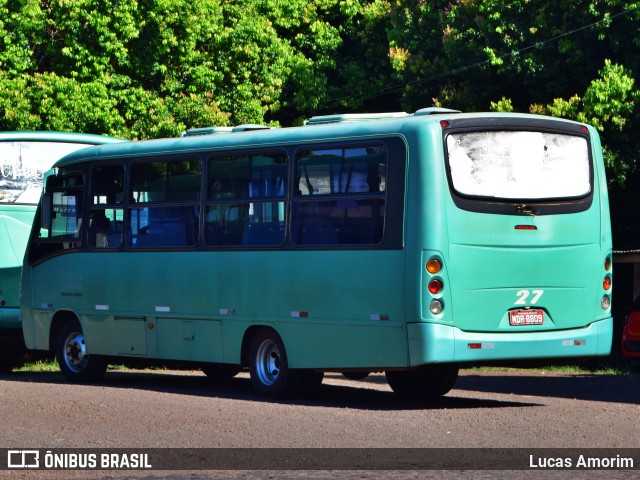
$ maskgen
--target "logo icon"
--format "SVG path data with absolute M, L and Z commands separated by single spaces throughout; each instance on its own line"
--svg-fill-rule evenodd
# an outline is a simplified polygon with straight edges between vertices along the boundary
M 8 468 L 24 469 L 33 468 L 39 468 L 39 456 L 40 454 L 38 450 L 8 450 Z

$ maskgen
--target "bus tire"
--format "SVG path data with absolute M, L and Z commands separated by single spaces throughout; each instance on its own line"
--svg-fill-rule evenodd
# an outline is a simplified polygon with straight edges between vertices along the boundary
M 64 323 L 57 333 L 55 348 L 56 358 L 62 373 L 67 380 L 74 383 L 90 383 L 98 380 L 105 374 L 107 367 L 107 362 L 104 358 L 94 355 L 90 355 L 86 348 L 85 340 L 81 325 L 77 320 L 72 320 Z
M 290 369 L 285 348 L 281 338 L 276 332 L 268 328 L 263 328 L 256 333 L 252 339 L 249 349 L 249 366 L 251 383 L 256 393 L 261 396 L 272 398 L 283 398 L 291 396 L 299 391 L 303 382 L 303 376 L 300 371 Z
M 395 393 L 404 396 L 431 398 L 442 396 L 449 392 L 453 387 L 457 380 L 459 370 L 457 365 L 449 364 L 433 364 L 429 365 L 424 365 L 414 370 L 390 371 L 384 372 L 389 385 Z

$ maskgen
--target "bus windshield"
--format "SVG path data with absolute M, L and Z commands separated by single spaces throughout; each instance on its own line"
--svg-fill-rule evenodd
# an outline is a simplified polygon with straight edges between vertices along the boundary
M 0 143 L 0 203 L 31 204 L 37 204 L 41 193 L 43 176 L 53 163 L 67 154 L 79 149 L 87 147 L 89 144 L 42 141 L 9 141 Z
M 463 195 L 509 199 L 534 199 L 575 198 L 589 194 L 591 190 L 590 162 L 587 141 L 584 137 L 563 134 L 528 131 L 483 131 L 473 132 L 452 133 L 447 138 L 448 159 L 453 186 L 458 193 Z

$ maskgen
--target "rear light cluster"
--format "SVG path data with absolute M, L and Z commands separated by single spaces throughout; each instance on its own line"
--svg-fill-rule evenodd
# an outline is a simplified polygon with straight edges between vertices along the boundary
M 612 259 L 610 255 L 605 258 L 604 265 L 605 274 L 603 278 L 602 285 L 605 292 L 601 300 L 601 307 L 606 310 L 610 308 L 611 304 L 611 296 L 610 294 L 612 286 Z
M 425 266 L 427 272 L 433 276 L 428 282 L 427 289 L 432 296 L 438 296 L 444 288 L 444 283 L 442 279 L 436 276 L 442 271 L 442 261 L 438 258 L 434 257 L 434 258 L 429 259 Z M 444 308 L 444 304 L 442 298 L 433 298 L 429 305 L 430 312 L 435 315 L 440 314 Z

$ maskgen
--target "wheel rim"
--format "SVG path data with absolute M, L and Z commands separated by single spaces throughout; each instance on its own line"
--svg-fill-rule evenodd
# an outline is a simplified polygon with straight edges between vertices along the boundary
M 262 384 L 270 386 L 276 382 L 280 373 L 281 357 L 279 349 L 276 343 L 272 340 L 264 340 L 261 344 L 257 352 L 255 360 L 255 368 L 257 376 Z
M 84 337 L 82 333 L 78 332 L 72 332 L 66 339 L 64 343 L 64 361 L 69 370 L 76 372 L 82 371 L 86 366 L 88 362 L 88 355 L 86 349 Z

